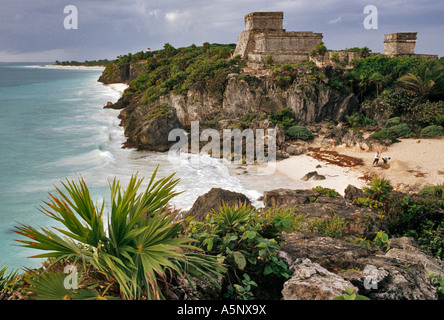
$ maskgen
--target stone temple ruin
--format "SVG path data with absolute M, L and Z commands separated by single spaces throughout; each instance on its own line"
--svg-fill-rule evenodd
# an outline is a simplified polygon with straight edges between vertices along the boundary
M 245 15 L 245 30 L 239 35 L 234 55 L 240 55 L 247 65 L 254 68 L 259 68 L 265 65 L 267 55 L 271 56 L 274 62 L 279 63 L 295 63 L 311 59 L 310 53 L 323 38 L 323 34 L 309 31 L 295 32 L 293 31 L 289 32 L 283 29 L 283 12 L 255 12 Z M 391 56 L 412 56 L 425 57 L 433 59 L 437 59 L 438 55 L 418 54 L 414 53 L 417 37 L 417 32 L 409 32 L 407 33 L 393 33 L 385 35 L 384 44 L 384 55 Z M 338 53 L 340 61 L 350 62 L 354 58 L 358 58 L 358 53 L 354 52 L 340 51 L 328 51 L 321 61 L 315 59 L 315 62 L 324 65 L 330 61 L 333 53 Z
M 322 40 L 323 36 L 321 33 L 305 32 L 287 32 L 283 27 L 283 12 L 254 12 L 245 16 L 245 29 L 238 38 L 237 46 L 233 55 L 239 55 L 250 65 L 264 65 L 266 56 L 271 55 L 274 62 L 281 63 L 287 62 L 294 63 L 308 60 L 310 51 Z

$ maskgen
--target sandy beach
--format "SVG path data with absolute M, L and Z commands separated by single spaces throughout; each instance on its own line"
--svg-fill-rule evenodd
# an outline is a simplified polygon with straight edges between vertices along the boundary
M 124 90 L 130 86 L 124 83 L 114 83 L 112 84 L 106 84 L 106 86 L 108 86 L 112 88 L 112 89 L 117 91 L 121 94 L 123 94 Z
M 385 150 L 381 150 L 383 156 L 388 156 L 392 159 L 385 165 L 381 159 L 378 165 L 372 165 L 374 158 L 375 151 L 361 152 L 355 149 L 339 147 L 334 149 L 325 150 L 311 147 L 306 154 L 291 157 L 277 162 L 275 170 L 276 174 L 283 175 L 296 184 L 302 184 L 307 188 L 318 186 L 334 189 L 343 195 L 346 187 L 350 184 L 360 188 L 364 187 L 372 176 L 383 177 L 390 180 L 395 189 L 406 192 L 410 191 L 417 192 L 424 186 L 444 183 L 444 138 L 438 139 L 401 139 L 401 141 L 390 146 Z M 306 181 L 301 180 L 305 173 L 315 171 L 320 175 L 325 176 L 326 180 L 316 180 L 310 179 Z
M 32 67 L 46 68 L 57 69 L 76 69 L 95 70 L 103 70 L 106 68 L 103 66 L 77 66 L 59 65 L 38 65 L 34 66 L 29 66 Z

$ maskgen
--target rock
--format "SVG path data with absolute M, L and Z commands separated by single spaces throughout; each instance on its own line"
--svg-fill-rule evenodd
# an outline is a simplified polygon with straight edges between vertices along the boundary
M 300 155 L 306 153 L 307 149 L 303 147 L 295 145 L 291 145 L 287 147 L 286 152 L 290 155 Z
M 314 171 L 310 172 L 305 175 L 301 178 L 301 180 L 305 181 L 309 181 L 308 180 L 317 176 L 318 176 L 318 172 L 317 171 Z
M 170 131 L 177 128 L 181 128 L 181 124 L 177 117 L 175 109 L 167 105 L 153 106 L 139 105 L 130 111 L 128 108 L 122 110 L 119 117 L 121 118 L 128 144 L 134 146 L 140 150 L 146 150 L 163 152 L 167 151 L 176 141 L 169 141 L 168 138 Z
M 335 198 L 322 195 L 318 192 L 310 189 L 293 190 L 289 189 L 275 189 L 277 190 L 265 191 L 263 202 L 266 208 L 274 206 L 289 207 L 295 207 L 295 213 L 300 213 L 307 216 L 308 219 L 320 219 L 324 220 L 333 218 L 335 216 L 347 223 L 343 231 L 345 235 L 351 236 L 352 235 L 360 237 L 370 236 L 374 236 L 376 229 L 377 215 L 371 209 L 354 205 L 351 201 L 340 196 Z
M 280 206 L 292 207 L 296 205 L 304 204 L 305 203 L 309 203 L 309 197 L 315 197 L 319 194 L 315 191 L 311 190 L 302 190 L 280 189 L 275 190 L 267 191 L 264 192 L 263 201 L 265 207 Z
M 385 253 L 378 250 L 332 238 L 300 233 L 284 234 L 285 240 L 281 245 L 281 250 L 286 252 L 292 261 L 309 259 L 354 285 L 358 289 L 358 293 L 374 300 L 437 300 L 436 290 L 430 283 L 429 272 L 444 276 L 444 272 L 440 266 L 439 261 L 421 250 L 411 238 L 389 239 L 391 249 Z
M 329 271 L 318 264 L 313 262 L 308 259 L 297 259 L 290 268 L 293 272 L 292 276 L 284 285 L 282 292 L 283 300 L 331 300 L 337 296 L 345 292 L 344 286 L 354 288 L 356 292 L 358 291 L 350 282 Z
M 243 194 L 219 188 L 212 188 L 210 191 L 203 195 L 198 197 L 194 203 L 191 209 L 187 212 L 186 216 L 192 216 L 198 221 L 204 222 L 206 217 L 208 213 L 211 213 L 213 209 L 216 210 L 219 205 L 223 202 L 227 204 L 246 203 L 247 205 L 251 205 L 251 201 Z
M 316 174 L 318 175 L 313 176 L 313 180 L 317 181 L 320 180 L 324 180 L 327 178 L 323 175 Z
M 348 200 L 352 201 L 358 198 L 363 197 L 364 192 L 360 189 L 352 185 L 348 185 L 345 190 L 344 193 L 344 198 Z

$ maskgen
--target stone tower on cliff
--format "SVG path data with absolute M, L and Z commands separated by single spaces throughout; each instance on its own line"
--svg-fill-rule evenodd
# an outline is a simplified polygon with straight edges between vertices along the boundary
M 245 15 L 245 30 L 239 35 L 234 55 L 240 55 L 247 64 L 252 67 L 260 67 L 264 65 L 266 56 L 272 56 L 274 62 L 281 63 L 296 63 L 309 59 L 309 54 L 311 50 L 316 48 L 317 44 L 321 41 L 323 37 L 322 33 L 304 32 L 287 32 L 283 27 L 283 12 L 256 12 Z

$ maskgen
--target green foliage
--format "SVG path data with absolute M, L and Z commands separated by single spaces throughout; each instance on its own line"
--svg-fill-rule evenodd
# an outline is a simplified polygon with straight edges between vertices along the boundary
M 52 272 L 46 272 L 38 275 L 34 274 L 26 279 L 30 286 L 29 290 L 32 292 L 31 299 L 36 300 L 116 300 L 117 298 L 106 294 L 108 290 L 111 286 L 108 286 L 101 294 L 95 289 L 95 285 L 86 286 L 82 284 L 81 279 L 79 279 L 79 288 L 66 288 L 65 283 L 68 275 L 61 270 Z
M 435 275 L 434 273 L 430 273 L 429 276 L 431 285 L 436 289 L 438 297 L 438 300 L 444 300 L 444 276 L 440 275 L 441 274 Z
M 392 143 L 399 142 L 399 140 L 391 135 L 389 134 L 387 130 L 382 129 L 382 130 L 379 131 L 371 135 L 370 138 L 377 140 L 391 140 Z
M 384 128 L 381 130 L 375 133 L 370 136 L 372 139 L 382 140 L 380 139 L 391 139 L 393 143 L 394 142 L 398 142 L 397 138 L 409 138 L 414 136 L 414 134 L 412 130 L 409 125 L 405 123 L 400 124 Z
M 294 214 L 294 210 L 281 208 L 274 208 L 262 211 L 257 211 L 244 204 L 238 205 L 230 205 L 224 203 L 207 215 L 205 222 L 198 222 L 191 218 L 187 219 L 189 236 L 197 240 L 200 245 L 208 254 L 215 255 L 228 266 L 228 272 L 224 279 L 224 286 L 223 291 L 229 296 L 234 294 L 236 299 L 244 299 L 243 293 L 249 290 L 239 291 L 245 284 L 242 279 L 246 280 L 244 275 L 248 275 L 260 287 L 267 286 L 272 280 L 282 284 L 292 274 L 286 264 L 276 256 L 279 249 L 279 243 L 283 241 L 282 232 L 290 232 L 296 230 L 301 224 L 302 216 Z
M 372 119 L 367 117 L 361 113 L 357 112 L 349 116 L 346 116 L 346 122 L 347 126 L 351 128 L 356 129 L 364 127 L 368 125 L 375 125 L 375 123 Z
M 393 188 L 389 180 L 382 178 L 374 177 L 371 181 L 368 186 L 363 188 L 364 194 L 365 196 L 373 200 L 382 201 L 386 200 L 388 198 L 390 193 L 393 189 Z
M 404 90 L 411 91 L 417 93 L 421 99 L 440 98 L 444 97 L 444 66 L 439 64 L 434 61 L 429 61 L 426 65 L 420 66 L 422 67 L 415 66 L 412 71 L 399 78 L 399 87 Z
M 126 95 L 143 94 L 143 103 L 150 103 L 156 101 L 160 96 L 165 95 L 171 92 L 184 95 L 191 89 L 196 89 L 206 91 L 212 94 L 217 98 L 222 99 L 226 84 L 226 76 L 230 73 L 239 73 L 243 61 L 238 57 L 230 58 L 234 45 L 207 44 L 201 47 L 193 46 L 182 48 L 175 48 L 168 44 L 165 44 L 164 49 L 148 53 L 136 59 L 130 54 L 119 58 L 115 63 L 118 64 L 141 61 L 137 59 L 146 59 L 144 66 L 144 70 L 139 76 L 131 82 L 129 87 L 125 93 Z
M 384 126 L 388 128 L 391 127 L 401 124 L 401 120 L 400 117 L 392 117 L 394 118 L 389 118 Z
M 316 53 L 319 55 L 326 55 L 324 54 L 328 51 L 323 41 L 321 41 L 317 44 L 316 49 Z
M 59 61 L 57 60 L 55 61 L 55 65 L 66 66 L 105 66 L 109 64 L 111 62 L 107 59 L 101 59 L 99 60 L 95 60 L 91 61 L 85 60 L 84 62 L 74 61 Z
M 444 220 L 438 221 L 428 220 L 422 223 L 419 232 L 415 233 L 417 242 L 423 250 L 429 253 L 433 256 L 441 259 L 444 258 Z
M 443 128 L 435 125 L 430 125 L 432 126 L 428 126 L 422 129 L 420 135 L 421 138 L 431 138 L 443 136 Z
M 389 238 L 387 234 L 383 231 L 381 230 L 377 232 L 375 237 L 373 241 L 374 245 L 379 248 L 383 250 L 388 251 L 390 248 L 390 246 L 388 242 Z
M 274 62 L 273 57 L 270 55 L 268 55 L 265 57 L 265 61 L 266 65 L 271 66 Z
M 309 130 L 304 126 L 292 126 L 286 130 L 286 133 L 293 139 L 309 140 L 313 138 L 313 135 L 311 131 Z
M 341 196 L 335 189 L 325 188 L 321 186 L 317 186 L 313 188 L 311 189 L 315 191 L 316 191 L 325 196 L 335 198 L 341 197 Z
M 271 115 L 270 114 L 270 119 L 274 125 L 279 124 L 285 129 L 283 130 L 287 130 L 291 127 L 297 125 L 297 121 L 294 117 L 293 112 L 291 108 L 284 108 L 275 113 Z
M 444 183 L 440 184 L 436 184 L 438 185 L 424 187 L 424 188 L 420 190 L 420 194 L 436 198 L 440 200 L 444 200 Z
M 355 293 L 353 288 L 345 286 L 344 288 L 346 292 L 332 299 L 335 300 L 370 300 L 369 298 Z
M 306 231 L 310 233 L 316 233 L 326 237 L 338 238 L 336 239 L 342 238 L 344 228 L 349 224 L 343 220 L 345 219 L 339 218 L 335 213 L 331 218 L 325 219 L 321 219 L 315 218 L 310 220 L 307 224 Z
M 12 271 L 8 271 L 8 266 L 7 266 L 3 264 L 1 265 L 0 266 L 0 300 L 2 300 L 2 296 L 10 294 L 14 288 L 16 280 L 18 277 L 18 271 L 16 270 Z
M 345 81 L 350 84 L 351 88 L 360 97 L 378 95 L 379 92 L 382 92 L 383 88 L 393 87 L 398 79 L 409 71 L 416 67 L 421 67 L 426 65 L 429 60 L 425 58 L 407 57 L 391 57 L 375 55 L 367 57 L 354 61 L 354 68 L 346 73 L 344 76 Z
M 173 180 L 173 175 L 155 181 L 156 169 L 143 193 L 137 194 L 143 180 L 132 176 L 126 189 L 122 188 L 119 182 L 115 179 L 110 183 L 111 199 L 108 225 L 105 225 L 104 217 L 105 201 L 100 205 L 93 203 L 90 193 L 83 179 L 63 183 L 66 193 L 57 188 L 58 197 L 50 195 L 50 201 L 45 203 L 47 207 L 42 207 L 41 211 L 49 217 L 62 224 L 66 228 L 55 228 L 58 234 L 48 228 L 37 229 L 24 224 L 17 227 L 15 232 L 31 240 L 18 240 L 25 247 L 42 250 L 46 252 L 35 256 L 39 258 L 74 259 L 74 263 L 81 261 L 85 270 L 88 265 L 118 283 L 122 296 L 127 299 L 138 299 L 144 294 L 150 299 L 163 299 L 162 284 L 168 283 L 168 276 L 174 274 L 185 277 L 194 276 L 201 278 L 207 276 L 211 281 L 213 274 L 220 275 L 224 270 L 214 257 L 201 254 L 198 248 L 190 244 L 191 240 L 182 236 L 183 226 L 175 219 L 175 215 L 168 210 L 168 201 L 178 194 L 173 191 L 179 180 Z
M 254 300 L 254 295 L 252 291 L 252 287 L 257 287 L 257 283 L 255 281 L 251 280 L 250 276 L 244 272 L 243 277 L 245 279 L 242 279 L 240 284 L 234 284 L 233 286 L 229 285 L 227 288 L 227 292 L 224 294 L 224 298 L 230 299 L 245 300 Z

